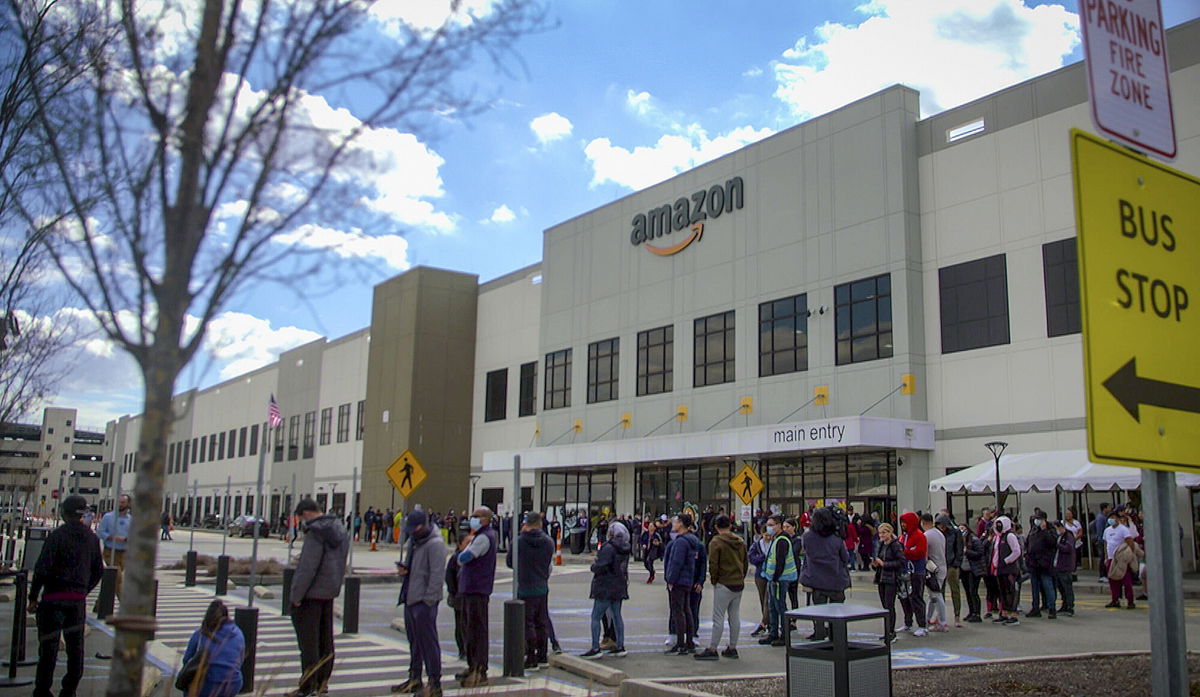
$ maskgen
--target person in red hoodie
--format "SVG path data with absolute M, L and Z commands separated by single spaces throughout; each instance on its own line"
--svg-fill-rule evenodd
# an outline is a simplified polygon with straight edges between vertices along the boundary
M 905 557 L 911 565 L 911 589 L 907 597 L 901 597 L 901 603 L 904 615 L 904 626 L 897 631 L 912 631 L 913 636 L 923 636 L 927 634 L 926 624 L 927 620 L 926 607 L 923 596 L 926 578 L 927 545 L 925 536 L 920 526 L 920 518 L 916 513 L 907 512 L 899 517 L 904 530 L 900 540 Z M 917 623 L 917 629 L 912 629 L 914 615 Z

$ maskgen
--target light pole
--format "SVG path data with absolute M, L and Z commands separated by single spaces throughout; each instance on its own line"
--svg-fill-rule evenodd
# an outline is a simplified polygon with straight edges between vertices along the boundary
M 995 473 L 996 479 L 995 494 L 996 516 L 1001 515 L 1001 496 L 1000 459 L 1008 443 L 1000 441 L 985 442 L 985 446 L 993 455 L 995 463 Z
M 329 512 L 335 512 L 334 510 L 335 504 L 337 483 L 330 483 L 331 491 L 329 506 Z
M 470 475 L 471 487 L 471 492 L 470 511 L 473 513 L 476 504 L 475 503 L 476 485 L 479 479 L 481 479 L 481 475 Z

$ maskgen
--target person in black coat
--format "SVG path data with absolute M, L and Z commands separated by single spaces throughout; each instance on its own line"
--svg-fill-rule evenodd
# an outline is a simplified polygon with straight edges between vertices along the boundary
M 605 653 L 611 656 L 623 657 L 627 655 L 624 645 L 624 626 L 621 610 L 623 601 L 628 598 L 628 565 L 631 549 L 628 529 L 622 525 L 611 525 L 608 529 L 608 540 L 600 549 L 591 567 L 593 578 L 589 595 L 593 602 L 591 618 L 591 648 L 581 656 L 588 659 L 599 658 Z M 612 619 L 616 635 L 616 646 L 603 653 L 600 647 L 601 619 L 607 614 Z
M 876 569 L 876 582 L 882 606 L 889 613 L 885 618 L 885 633 L 880 639 L 889 645 L 896 639 L 895 626 L 896 617 L 895 604 L 900 582 L 900 575 L 906 563 L 903 547 L 894 535 L 894 530 L 890 524 L 883 523 L 878 526 L 879 543 L 876 555 L 872 560 L 871 566 Z
M 959 526 L 959 532 L 963 540 L 963 559 L 961 565 L 961 571 L 960 580 L 965 592 L 968 608 L 968 613 L 964 621 L 971 623 L 979 623 L 983 621 L 981 615 L 982 608 L 979 593 L 979 586 L 987 574 L 987 546 L 984 540 L 976 536 L 973 530 L 966 526 Z
M 33 696 L 50 697 L 61 632 L 66 645 L 67 669 L 61 684 L 60 695 L 74 695 L 83 673 L 84 653 L 84 632 L 86 620 L 86 597 L 100 581 L 103 571 L 99 539 L 81 520 L 89 505 L 82 496 L 70 495 L 62 502 L 61 511 L 64 522 L 47 537 L 35 564 L 28 602 L 28 611 L 35 614 L 39 640 L 38 659 Z
M 1039 513 L 1035 520 L 1034 528 L 1027 539 L 1028 549 L 1026 555 L 1027 567 L 1031 575 L 1031 586 L 1032 596 L 1031 609 L 1025 616 L 1035 618 L 1041 616 L 1041 610 L 1044 605 L 1050 619 L 1056 618 L 1056 603 L 1057 599 L 1055 561 L 1057 550 L 1057 536 L 1049 525 L 1045 513 Z

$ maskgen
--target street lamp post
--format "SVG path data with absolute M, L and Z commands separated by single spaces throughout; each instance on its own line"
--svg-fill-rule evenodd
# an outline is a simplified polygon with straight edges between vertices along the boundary
M 1000 466 L 1000 459 L 1008 443 L 1000 441 L 985 442 L 985 446 L 993 455 L 995 463 L 995 473 L 996 479 L 995 494 L 996 516 L 1001 515 L 1001 489 Z
M 473 511 L 476 506 L 476 485 L 480 478 L 481 480 L 481 475 L 470 475 L 471 487 L 471 493 L 470 510 Z

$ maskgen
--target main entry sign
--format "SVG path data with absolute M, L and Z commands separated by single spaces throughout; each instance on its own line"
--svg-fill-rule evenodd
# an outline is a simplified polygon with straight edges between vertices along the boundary
M 1175 158 L 1177 149 L 1170 90 L 1165 29 L 1163 25 L 1160 0 L 1079 0 L 1085 59 L 1088 72 L 1093 121 L 1102 132 L 1170 160 Z
M 1089 453 L 1092 461 L 1167 470 L 1200 470 L 1200 306 L 1200 180 L 1078 130 L 1071 131 L 1082 306 Z

